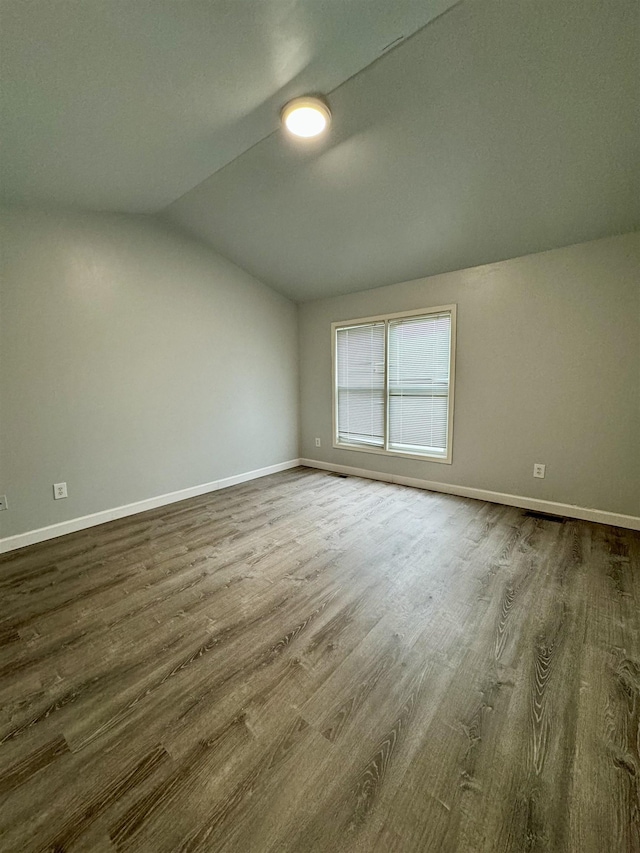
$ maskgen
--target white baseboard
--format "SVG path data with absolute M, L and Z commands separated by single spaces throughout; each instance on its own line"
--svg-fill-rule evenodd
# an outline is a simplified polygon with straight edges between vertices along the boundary
M 492 502 L 545 513 L 601 523 L 640 531 L 640 517 L 633 516 L 523 496 L 490 491 L 476 488 L 442 483 L 381 473 L 343 465 L 326 463 L 310 459 L 301 458 L 300 465 L 355 476 L 419 488 L 427 490 Z
M 299 458 L 263 468 L 158 496 L 73 519 L 20 534 L 0 539 L 0 554 L 67 534 L 102 524 L 114 520 L 187 499 L 299 466 L 301 464 Z
M 589 521 L 607 524 L 640 531 L 640 517 L 633 516 L 528 497 L 381 473 L 359 468 L 304 459 L 296 459 L 215 481 L 147 499 L 12 536 L 0 540 L 0 554 L 145 511 L 167 505 L 302 465 L 309 467 L 429 490 Z

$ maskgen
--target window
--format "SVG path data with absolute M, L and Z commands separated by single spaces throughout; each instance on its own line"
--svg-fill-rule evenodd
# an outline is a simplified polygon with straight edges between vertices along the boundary
M 451 451 L 455 341 L 455 305 L 439 308 L 333 324 L 334 380 L 334 446 L 397 456 L 415 457 L 451 463 Z

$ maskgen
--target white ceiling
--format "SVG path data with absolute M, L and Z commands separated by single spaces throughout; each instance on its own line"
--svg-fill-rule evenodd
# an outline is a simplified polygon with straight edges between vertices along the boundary
M 341 87 L 332 95 L 333 123 L 329 138 L 315 146 L 294 145 L 281 133 L 269 137 L 169 207 L 165 215 L 212 244 L 221 253 L 297 301 L 360 290 L 527 254 L 630 230 L 640 226 L 639 27 L 640 4 L 633 0 L 465 0 Z
M 312 90 L 327 93 L 377 58 L 391 41 L 408 36 L 458 0 L 207 0 L 2 0 L 0 7 L 0 65 L 2 74 L 1 127 L 2 156 L 0 176 L 3 196 L 7 202 L 61 204 L 104 210 L 155 213 L 278 128 L 280 107 L 290 98 Z
M 640 4 L 633 0 L 301 0 L 2 0 L 2 182 L 6 201 L 21 203 L 71 205 L 90 209 L 160 213 L 276 289 L 298 300 L 352 291 L 512 257 L 640 227 L 639 66 Z M 277 131 L 279 107 L 291 96 L 312 91 L 328 94 L 334 117 L 330 136 L 319 142 L 296 144 Z M 386 53 L 388 43 L 413 33 Z

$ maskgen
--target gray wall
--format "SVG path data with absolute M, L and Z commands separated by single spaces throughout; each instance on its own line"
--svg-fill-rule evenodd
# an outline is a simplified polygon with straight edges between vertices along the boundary
M 525 496 L 640 516 L 640 234 L 636 233 L 582 244 L 484 266 L 300 305 L 301 457 L 380 472 Z M 448 465 L 331 449 L 331 362 L 330 323 L 336 321 L 447 304 L 458 304 L 458 332 L 453 463 Z M 532 478 L 534 461 L 547 464 L 545 480 Z M 314 437 L 321 437 L 322 449 L 315 448 Z
M 2 214 L 3 279 L 0 291 L 0 493 L 8 495 L 10 509 L 0 515 L 2 537 L 297 458 L 298 402 L 296 306 L 206 248 L 145 217 L 12 211 Z M 53 502 L 52 483 L 66 480 L 70 498 Z

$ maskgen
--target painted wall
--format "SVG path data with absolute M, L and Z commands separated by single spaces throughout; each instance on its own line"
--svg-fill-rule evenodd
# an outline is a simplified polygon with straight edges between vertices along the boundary
M 296 306 L 203 246 L 146 217 L 13 211 L 2 213 L 3 277 L 0 289 L 0 494 L 8 494 L 9 510 L 0 514 L 1 536 L 7 536 L 293 459 L 298 455 L 298 400 Z M 53 501 L 52 483 L 67 481 L 69 499 Z
M 299 311 L 301 414 L 301 457 L 324 462 L 352 466 L 378 472 L 500 492 L 640 516 L 640 234 L 635 233 L 366 291 L 302 304 Z M 431 463 L 332 448 L 330 322 L 448 304 L 458 303 L 456 392 L 452 465 Z M 532 478 L 534 461 L 547 464 L 545 480 Z M 315 448 L 315 437 L 321 438 L 322 448 Z

